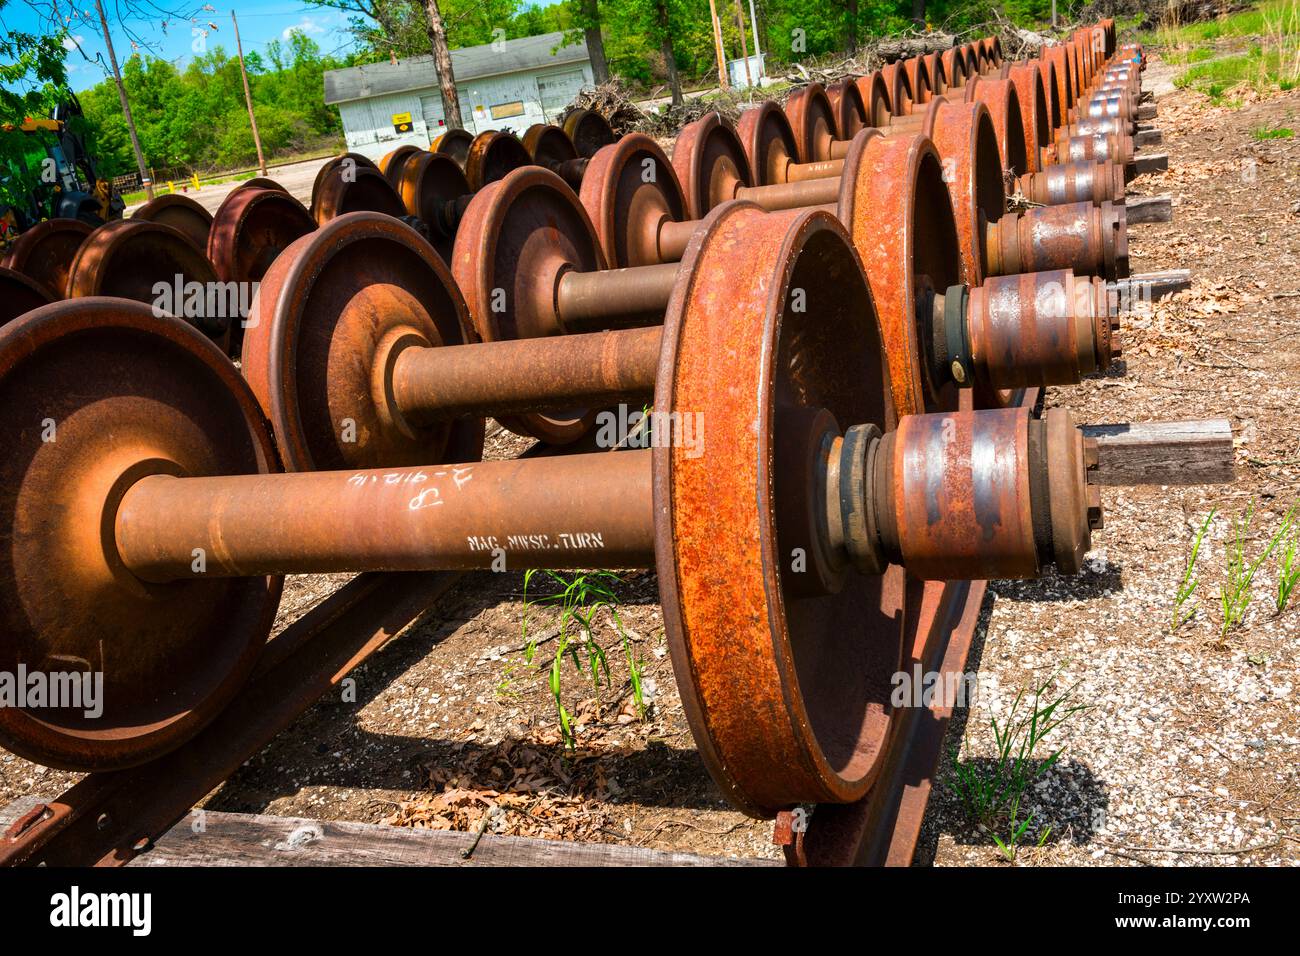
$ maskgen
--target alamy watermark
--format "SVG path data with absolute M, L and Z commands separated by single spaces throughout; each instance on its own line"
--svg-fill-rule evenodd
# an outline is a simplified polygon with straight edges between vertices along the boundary
M 26 664 L 19 664 L 16 672 L 0 671 L 0 707 L 26 709 L 50 709 L 81 710 L 87 719 L 98 719 L 103 714 L 103 671 L 52 671 L 28 670 Z

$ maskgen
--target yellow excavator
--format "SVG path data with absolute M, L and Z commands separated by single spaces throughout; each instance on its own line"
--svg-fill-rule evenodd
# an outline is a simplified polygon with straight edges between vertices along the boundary
M 109 179 L 99 176 L 81 131 L 85 121 L 75 94 L 67 91 L 65 102 L 55 108 L 49 118 L 26 118 L 22 124 L 7 123 L 0 126 L 0 137 L 6 138 L 0 149 L 0 248 L 6 247 L 23 231 L 45 219 L 60 218 L 80 219 L 94 225 L 121 218 L 124 207 L 121 197 L 115 193 Z

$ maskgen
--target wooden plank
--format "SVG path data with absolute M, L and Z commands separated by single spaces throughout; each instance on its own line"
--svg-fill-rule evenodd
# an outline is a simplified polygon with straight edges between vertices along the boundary
M 1126 217 L 1128 225 L 1140 223 L 1169 222 L 1173 220 L 1172 199 L 1171 195 L 1162 195 L 1147 197 L 1127 197 L 1125 201 Z
M 1100 485 L 1180 485 L 1226 483 L 1234 480 L 1234 448 L 1230 422 L 1225 419 L 1191 421 L 1087 425 L 1083 427 L 1084 437 L 1096 439 L 1098 464 L 1088 472 L 1090 482 Z
M 1136 118 L 1138 120 L 1146 120 L 1153 119 L 1158 113 L 1158 107 L 1153 103 L 1139 105 Z
M 1137 304 L 1156 300 L 1190 288 L 1192 283 L 1192 272 L 1186 269 L 1177 269 L 1158 272 L 1136 274 L 1108 285 L 1108 289 L 1117 300 L 1119 311 L 1123 313 L 1134 312 Z
M 1165 171 L 1168 167 L 1168 155 L 1163 154 L 1151 154 L 1140 156 L 1135 156 L 1129 166 L 1134 176 L 1154 172 Z
M 1135 148 L 1141 148 L 1147 146 L 1160 145 L 1163 141 L 1162 131 L 1156 127 L 1149 129 L 1139 129 L 1133 135 L 1134 144 Z
M 202 832 L 195 832 L 195 814 L 172 827 L 153 847 L 130 862 L 132 866 L 576 866 L 721 866 L 725 867 L 782 866 L 781 860 L 710 856 L 613 844 L 592 844 L 483 834 L 468 860 L 462 854 L 473 844 L 475 833 L 425 830 L 364 823 L 315 821 L 310 819 L 207 811 L 202 816 Z

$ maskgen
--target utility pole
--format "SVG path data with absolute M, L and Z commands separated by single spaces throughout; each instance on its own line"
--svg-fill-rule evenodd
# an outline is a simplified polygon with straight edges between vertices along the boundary
M 745 68 L 747 87 L 752 88 L 754 83 L 750 67 L 743 16 L 741 7 L 740 0 L 734 0 L 734 6 Z
M 131 112 L 127 93 L 122 79 L 101 0 L 94 0 L 99 17 L 124 117 L 133 147 L 139 173 L 148 199 L 152 200 L 154 196 L 152 181 L 149 176 Z
M 729 91 L 730 87 L 726 71 L 725 56 L 722 40 L 721 25 L 717 14 L 715 0 L 709 0 L 710 9 L 715 43 L 715 53 L 717 61 L 721 89 Z
M 1057 0 L 1052 0 L 1051 9 L 1051 21 L 1053 29 L 1057 29 L 1058 25 Z
M 449 130 L 456 130 L 464 128 L 451 58 L 447 42 L 446 33 L 437 0 L 424 0 L 427 18 L 427 31 L 433 52 L 444 110 L 444 123 Z
M 759 36 L 756 19 L 754 0 L 749 0 L 749 9 L 751 26 L 753 39 L 754 53 L 755 58 L 758 59 L 761 69 L 762 63 L 759 40 Z
M 256 149 L 259 169 L 261 177 L 266 177 L 268 172 L 258 130 L 255 119 L 253 103 L 242 50 L 242 46 L 235 12 L 232 8 L 231 13 L 237 47 L 243 85 L 253 139 Z

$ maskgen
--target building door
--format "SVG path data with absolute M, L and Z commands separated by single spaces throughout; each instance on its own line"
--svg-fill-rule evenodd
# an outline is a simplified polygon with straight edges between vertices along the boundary
M 537 81 L 541 109 L 547 122 L 554 122 L 566 106 L 570 104 L 585 84 L 586 76 L 583 69 L 539 75 Z

